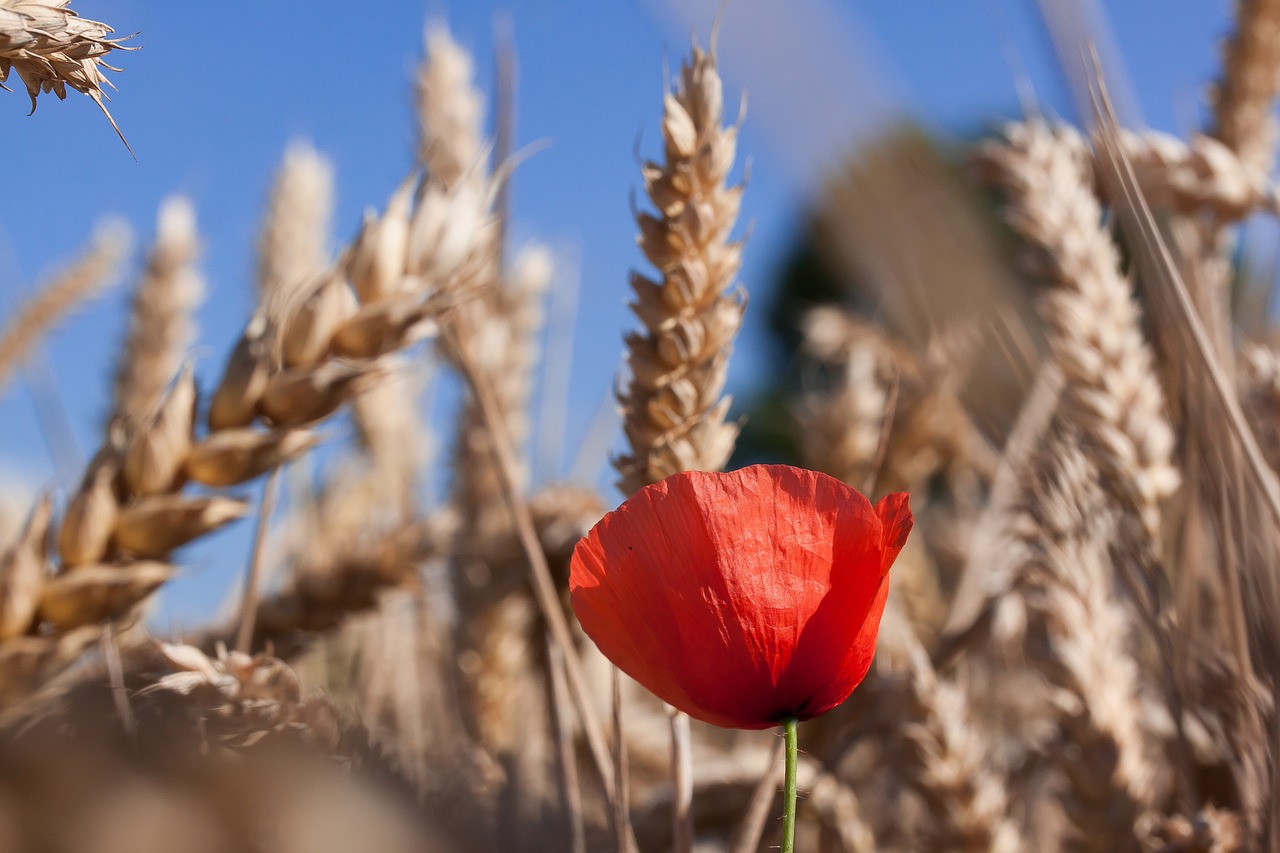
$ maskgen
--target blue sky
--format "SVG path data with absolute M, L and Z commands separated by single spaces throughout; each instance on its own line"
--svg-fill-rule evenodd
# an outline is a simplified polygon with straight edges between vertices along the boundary
M 634 152 L 656 153 L 664 58 L 675 68 L 694 28 L 705 37 L 720 0 L 531 0 L 440 2 L 187 3 L 158 0 L 74 0 L 73 9 L 136 36 L 137 52 L 115 55 L 113 113 L 138 157 L 132 160 L 92 103 L 72 93 L 64 104 L 47 95 L 30 118 L 24 92 L 0 93 L 0 136 L 7 150 L 0 204 L 0 304 L 11 305 L 83 243 L 100 217 L 114 213 L 132 224 L 140 248 L 152 231 L 156 206 L 167 193 L 185 193 L 196 203 L 208 289 L 200 318 L 199 371 L 207 386 L 251 308 L 254 237 L 273 170 L 290 139 L 308 139 L 336 164 L 335 242 L 351 236 L 365 206 L 380 206 L 410 166 L 413 138 L 410 83 L 427 18 L 446 18 L 460 43 L 474 51 L 482 85 L 491 81 L 491 31 L 496 13 L 511 18 L 520 59 L 518 142 L 549 141 L 515 176 L 515 240 L 545 240 L 578 270 L 580 297 L 564 444 L 575 447 L 616 376 L 622 332 L 634 325 L 625 307 L 627 271 L 640 264 L 628 202 L 639 184 Z M 1019 113 L 1019 79 L 1048 113 L 1071 117 L 1070 101 L 1031 0 L 856 2 L 852 0 L 729 0 L 719 38 L 728 98 L 747 89 L 749 109 L 738 152 L 752 163 L 742 219 L 753 228 L 741 278 L 755 298 L 731 371 L 731 386 L 745 390 L 763 367 L 761 289 L 802 218 L 805 199 L 834 155 L 889 120 L 907 115 L 946 135 L 964 135 Z M 1109 27 L 1145 122 L 1181 134 L 1199 126 L 1205 83 L 1216 73 L 1217 44 L 1229 25 L 1227 0 L 1130 0 L 1108 5 Z M 123 334 L 127 288 L 120 287 L 79 314 L 50 338 L 43 350 L 84 454 L 92 452 L 107 398 L 114 349 Z M 0 398 L 0 476 L 38 488 L 56 481 L 28 389 L 17 383 Z M 231 563 L 206 547 L 182 560 L 189 570 L 168 605 L 176 615 L 201 613 L 228 583 Z M 219 548 L 240 549 L 246 536 L 233 532 Z

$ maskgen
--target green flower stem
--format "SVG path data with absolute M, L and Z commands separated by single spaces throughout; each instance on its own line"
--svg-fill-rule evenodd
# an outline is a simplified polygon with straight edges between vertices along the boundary
M 797 731 L 798 721 L 793 718 L 783 721 L 786 751 L 785 766 L 783 835 L 781 849 L 782 853 L 794 853 L 797 795 L 798 736 Z

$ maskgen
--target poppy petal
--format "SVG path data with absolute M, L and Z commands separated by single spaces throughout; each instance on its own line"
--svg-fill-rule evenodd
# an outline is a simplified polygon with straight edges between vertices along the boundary
M 874 651 L 876 632 L 888 587 L 884 576 L 911 526 L 905 495 L 890 497 L 875 507 L 854 489 L 826 475 L 787 466 L 751 466 L 729 474 L 686 472 L 644 488 L 598 523 L 574 550 L 570 579 L 571 602 L 585 631 L 617 666 L 662 699 L 701 720 L 728 727 L 767 728 L 788 717 L 810 718 L 844 700 L 865 674 Z
M 909 506 L 909 493 L 899 492 L 886 495 L 875 505 L 875 510 L 882 522 L 885 572 L 892 564 L 904 546 L 909 534 L 913 527 L 913 515 Z

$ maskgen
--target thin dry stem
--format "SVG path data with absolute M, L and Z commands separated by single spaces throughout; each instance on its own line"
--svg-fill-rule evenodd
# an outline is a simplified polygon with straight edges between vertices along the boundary
M 259 506 L 257 524 L 244 585 L 235 650 L 247 654 L 251 652 L 257 614 L 259 592 L 268 528 L 275 507 L 276 495 L 279 485 L 279 468 L 272 470 L 265 483 Z
M 613 731 L 613 758 L 615 775 L 612 818 L 617 850 L 621 853 L 633 853 L 635 845 L 631 830 L 627 740 L 624 721 L 620 671 L 615 667 L 610 667 L 611 702 Z
M 586 842 L 582 808 L 582 798 L 579 783 L 571 717 L 571 702 L 565 677 L 563 657 L 552 639 L 548 634 L 546 642 L 552 691 L 552 706 L 558 758 L 558 766 L 561 776 L 562 804 L 569 831 L 571 853 L 586 853 Z
M 669 707 L 668 712 L 671 729 L 671 775 L 674 789 L 672 818 L 673 846 L 674 853 L 691 853 L 694 839 L 693 805 L 693 771 L 692 742 L 688 715 Z
M 741 824 L 736 831 L 730 853 L 756 853 L 759 849 L 766 825 L 778 793 L 785 749 L 785 742 L 779 737 L 768 755 L 765 770 L 753 792 Z

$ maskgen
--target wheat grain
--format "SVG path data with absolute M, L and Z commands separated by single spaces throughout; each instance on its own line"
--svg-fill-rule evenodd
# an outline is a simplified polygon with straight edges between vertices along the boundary
M 48 569 L 46 540 L 52 515 L 52 501 L 46 496 L 38 501 L 17 538 L 0 556 L 0 641 L 26 633 L 34 621 L 39 604 L 41 588 Z
M 182 484 L 183 466 L 193 444 L 197 396 L 194 371 L 188 367 L 177 377 L 168 393 L 125 447 L 122 470 L 122 485 L 126 493 L 135 496 L 166 494 L 177 490 Z

